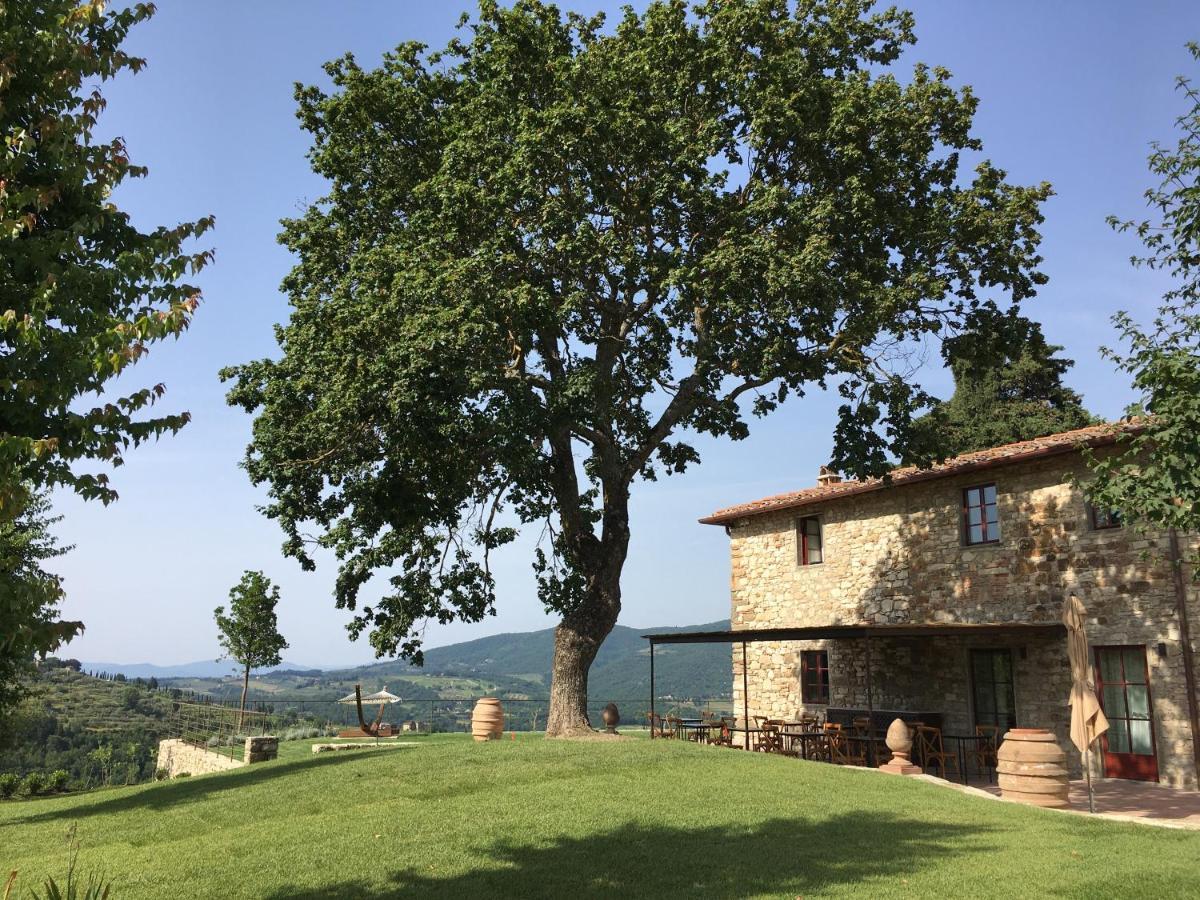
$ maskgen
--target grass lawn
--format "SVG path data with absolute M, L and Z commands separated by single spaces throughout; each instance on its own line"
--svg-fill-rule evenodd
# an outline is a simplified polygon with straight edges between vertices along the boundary
M 307 742 L 284 743 L 280 760 L 234 772 L 54 799 L 0 803 L 0 879 L 15 867 L 25 892 L 46 875 L 65 872 L 64 832 L 78 822 L 82 868 L 102 868 L 113 881 L 113 898 L 274 898 L 682 896 L 733 897 L 1195 897 L 1200 889 L 1200 834 L 1086 819 L 989 801 L 901 778 L 674 742 L 556 742 L 536 738 L 477 745 L 460 736 L 433 736 L 417 747 L 380 753 L 311 755 Z

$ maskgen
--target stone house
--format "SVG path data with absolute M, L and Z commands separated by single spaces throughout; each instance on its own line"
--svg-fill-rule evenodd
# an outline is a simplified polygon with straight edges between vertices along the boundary
M 738 712 L 791 719 L 799 714 L 868 707 L 886 709 L 936 713 L 946 734 L 971 734 L 978 724 L 1052 728 L 1080 774 L 1078 756 L 1069 745 L 1069 669 L 1064 634 L 1058 627 L 1064 597 L 1074 592 L 1088 609 L 1088 635 L 1099 695 L 1112 727 L 1094 761 L 1094 774 L 1152 780 L 1197 789 L 1196 687 L 1187 670 L 1194 650 L 1182 637 L 1200 627 L 1200 592 L 1187 571 L 1177 580 L 1168 534 L 1146 534 L 1122 524 L 1118 513 L 1090 508 L 1075 481 L 1087 477 L 1080 449 L 1086 444 L 1100 453 L 1114 441 L 1112 426 L 1097 426 L 963 455 L 929 469 L 897 468 L 888 481 L 845 481 L 823 469 L 816 486 L 720 510 L 700 522 L 726 527 L 731 551 L 731 629 L 869 627 L 874 636 L 750 642 L 733 648 L 733 692 Z M 1193 535 L 1175 542 L 1185 558 L 1198 546 Z

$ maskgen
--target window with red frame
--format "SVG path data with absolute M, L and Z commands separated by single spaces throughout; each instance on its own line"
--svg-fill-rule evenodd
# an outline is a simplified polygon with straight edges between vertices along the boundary
M 988 484 L 968 488 L 963 491 L 963 539 L 965 544 L 972 545 L 995 543 L 1000 540 L 1000 532 L 998 516 L 996 484 Z
M 823 539 L 820 520 L 816 516 L 799 518 L 797 525 L 798 537 L 798 556 L 800 565 L 810 565 L 823 563 Z
M 829 701 L 829 684 L 828 653 L 824 650 L 807 650 L 801 652 L 801 699 L 804 704 L 820 704 L 827 705 Z

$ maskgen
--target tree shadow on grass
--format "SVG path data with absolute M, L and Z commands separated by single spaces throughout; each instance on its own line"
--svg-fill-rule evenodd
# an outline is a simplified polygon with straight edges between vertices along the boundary
M 481 865 L 464 873 L 440 876 L 425 865 L 389 872 L 377 878 L 345 881 L 315 889 L 298 885 L 285 886 L 266 896 L 264 900 L 333 900 L 337 898 L 512 897 L 700 896 L 726 898 L 775 894 L 793 897 L 855 885 L 866 895 L 873 889 L 863 882 L 880 878 L 905 894 L 904 879 L 948 857 L 965 855 L 987 848 L 977 839 L 994 828 L 936 823 L 867 811 L 824 819 L 770 819 L 752 827 L 719 826 L 688 828 L 630 823 L 609 832 L 537 846 L 508 841 L 464 850 L 480 859 Z M 363 868 L 385 869 L 386 848 L 376 846 L 363 856 Z
M 255 765 L 230 771 L 186 778 L 179 778 L 153 785 L 147 785 L 140 791 L 115 793 L 107 799 L 101 799 L 87 805 L 77 805 L 16 818 L 0 825 L 0 831 L 4 828 L 61 820 L 75 821 L 97 815 L 113 814 L 136 809 L 162 811 L 175 806 L 208 799 L 213 795 L 224 791 L 241 790 L 256 784 L 292 775 L 317 766 L 339 765 L 354 759 L 363 759 L 366 754 L 347 753 L 315 755 L 311 758 L 280 763 Z M 388 753 L 399 752 L 391 749 Z

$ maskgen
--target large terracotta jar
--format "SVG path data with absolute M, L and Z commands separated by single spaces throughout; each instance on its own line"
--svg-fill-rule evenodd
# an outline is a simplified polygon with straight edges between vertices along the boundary
M 499 699 L 492 697 L 486 697 L 479 700 L 473 710 L 472 723 L 472 733 L 476 741 L 485 741 L 501 738 L 504 724 L 503 708 Z
M 997 768 L 1000 791 L 1003 797 L 1036 806 L 1054 808 L 1068 808 L 1069 773 L 1066 764 L 1066 754 L 1058 745 L 1052 733 L 1048 729 L 1030 728 L 1014 728 L 1006 733 L 997 753 Z

